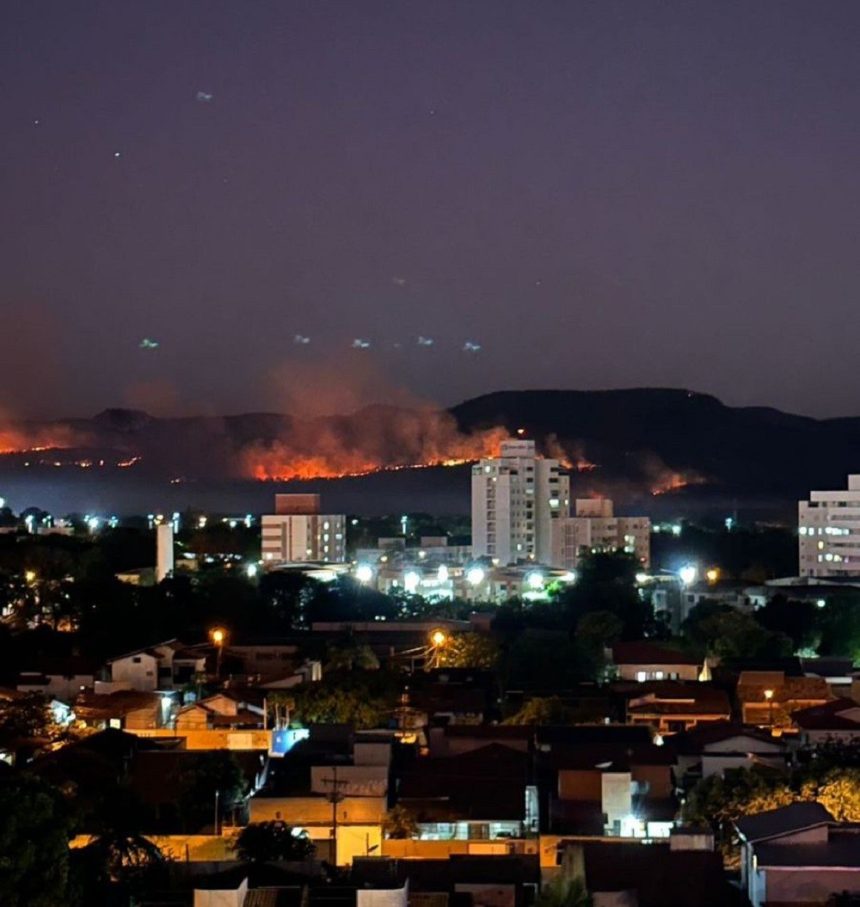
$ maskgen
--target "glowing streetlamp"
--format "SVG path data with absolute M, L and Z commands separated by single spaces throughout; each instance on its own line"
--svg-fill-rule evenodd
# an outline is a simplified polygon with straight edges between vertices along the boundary
M 715 568 L 709 568 L 706 572 L 706 578 L 709 584 L 714 584 L 718 581 L 720 574 L 719 569 Z
M 216 649 L 216 679 L 220 679 L 222 657 L 223 649 L 227 636 L 227 631 L 219 626 L 210 630 L 210 637 Z
M 405 572 L 403 579 L 405 589 L 407 593 L 414 594 L 418 589 L 421 579 L 420 575 L 417 571 L 411 570 Z
M 485 571 L 480 567 L 475 566 L 469 569 L 466 574 L 466 579 L 469 584 L 474 587 L 479 585 L 485 580 Z
M 768 704 L 768 724 L 772 729 L 773 723 L 773 705 L 774 689 L 765 689 L 763 692 L 764 697 Z
M 689 586 L 694 583 L 698 575 L 698 571 L 695 565 L 691 564 L 683 565 L 678 572 L 679 578 L 684 586 Z
M 356 567 L 355 576 L 358 581 L 365 584 L 370 582 L 373 577 L 373 570 L 368 564 L 360 564 Z
M 537 591 L 543 588 L 544 582 L 543 576 L 540 572 L 534 571 L 526 575 L 526 583 L 531 590 Z
M 445 631 L 441 629 L 435 629 L 430 636 L 430 641 L 434 648 L 441 648 L 447 641 L 448 637 Z

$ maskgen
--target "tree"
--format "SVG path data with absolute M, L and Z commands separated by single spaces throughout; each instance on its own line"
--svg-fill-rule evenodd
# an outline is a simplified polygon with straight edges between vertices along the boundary
M 439 666 L 444 667 L 492 669 L 496 666 L 500 654 L 498 644 L 491 637 L 480 635 L 476 633 L 456 633 L 450 635 L 439 650 Z
M 589 648 L 601 651 L 619 639 L 624 627 L 623 622 L 615 613 L 608 611 L 592 611 L 582 616 L 576 626 L 576 637 Z
M 710 602 L 703 602 L 692 609 L 682 628 L 685 636 L 692 642 L 701 647 L 709 654 L 724 660 L 768 656 L 772 657 L 790 654 L 791 642 L 785 635 L 768 632 L 751 616 L 729 607 Z
M 398 804 L 391 808 L 384 817 L 382 825 L 383 831 L 388 838 L 395 839 L 404 839 L 417 837 L 418 831 L 418 823 L 413 813 L 405 806 Z
M 295 718 L 303 725 L 334 723 L 350 724 L 361 730 L 382 726 L 395 705 L 388 698 L 371 694 L 367 688 L 360 685 L 348 686 L 338 682 L 330 675 L 321 681 L 297 690 L 295 696 Z
M 575 626 L 582 616 L 590 612 L 603 611 L 612 613 L 621 620 L 623 627 L 622 634 L 624 638 L 637 639 L 642 637 L 651 619 L 651 610 L 638 594 L 634 577 L 640 566 L 633 556 L 619 552 L 591 554 L 584 558 L 580 568 L 577 582 L 564 588 L 559 595 L 559 602 L 566 610 L 570 626 Z
M 327 671 L 351 671 L 355 669 L 364 670 L 378 670 L 381 665 L 378 658 L 368 644 L 357 642 L 354 638 L 350 638 L 338 645 L 333 645 L 329 648 L 328 657 Z
M 241 861 L 258 863 L 285 861 L 301 861 L 312 857 L 315 852 L 315 846 L 308 836 L 306 831 L 299 832 L 291 826 L 282 821 L 267 821 L 256 823 L 252 823 L 244 827 L 231 846 Z
M 31 693 L 15 699 L 0 699 L 0 748 L 14 749 L 15 745 L 24 741 L 37 741 L 45 743 L 58 739 L 64 731 L 55 721 L 49 705 L 45 697 L 37 693 Z
M 246 785 L 242 770 L 233 754 L 226 751 L 210 751 L 197 754 L 190 758 L 181 775 L 179 804 L 187 830 L 197 831 L 213 819 L 216 803 L 216 792 L 219 817 L 231 810 L 242 801 Z
M 860 822 L 860 770 L 853 768 L 848 769 L 832 769 L 817 779 L 812 778 L 803 783 L 800 788 L 800 799 L 817 801 L 829 811 L 838 822 Z
M 817 649 L 821 638 L 821 632 L 818 626 L 818 614 L 819 610 L 813 601 L 790 600 L 781 594 L 775 596 L 763 607 L 755 612 L 755 619 L 768 631 L 786 635 L 791 639 L 793 651 L 804 649 Z
M 59 792 L 39 780 L 8 772 L 0 780 L 0 902 L 6 907 L 55 907 L 66 902 L 69 856 L 68 842 L 71 837 L 70 819 Z
M 550 697 L 535 697 L 527 701 L 518 712 L 506 719 L 503 723 L 511 725 L 561 725 L 573 723 L 576 717 L 575 713 L 559 697 L 554 696 Z

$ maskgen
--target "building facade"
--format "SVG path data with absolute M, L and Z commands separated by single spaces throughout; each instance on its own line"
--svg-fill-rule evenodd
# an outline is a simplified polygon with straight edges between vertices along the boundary
M 560 461 L 537 456 L 534 440 L 510 440 L 501 443 L 500 457 L 482 460 L 472 468 L 472 551 L 474 558 L 487 557 L 502 565 L 531 561 L 548 565 L 552 563 L 553 528 L 558 519 L 569 512 L 570 500 L 569 477 L 562 473 Z
M 799 572 L 800 576 L 823 577 L 843 577 L 860 575 L 860 475 L 849 475 L 847 490 L 835 491 L 812 491 L 808 500 L 800 501 L 798 506 Z
M 650 565 L 650 544 L 651 522 L 646 516 L 616 517 L 612 500 L 602 499 L 576 499 L 574 516 L 562 516 L 553 525 L 553 546 L 551 564 L 571 570 L 577 568 L 582 557 L 587 554 L 620 550 L 633 555 L 641 566 L 647 569 Z
M 299 562 L 318 562 L 343 563 L 346 559 L 346 517 L 342 514 L 320 514 L 320 496 L 315 494 L 276 494 L 275 499 L 275 514 L 262 516 L 262 557 L 264 568 Z

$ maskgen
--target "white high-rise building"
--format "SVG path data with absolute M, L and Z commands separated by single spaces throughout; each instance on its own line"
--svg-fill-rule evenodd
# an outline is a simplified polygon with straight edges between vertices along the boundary
M 160 583 L 162 581 L 173 573 L 175 564 L 174 559 L 174 527 L 172 522 L 165 522 L 157 525 L 156 530 L 156 582 Z
M 271 567 L 280 564 L 303 562 L 318 562 L 343 563 L 346 559 L 346 516 L 341 514 L 320 514 L 320 496 L 315 494 L 276 494 L 275 499 L 275 515 L 262 515 L 262 558 L 264 567 Z
M 808 500 L 800 501 L 798 505 L 799 570 L 800 576 L 821 577 L 840 577 L 860 575 L 860 475 L 849 475 L 848 480 L 848 489 L 840 491 L 812 491 Z
M 633 555 L 644 569 L 650 567 L 650 520 L 647 516 L 615 517 L 612 500 L 600 499 L 577 499 L 575 503 L 575 515 L 562 517 L 554 524 L 553 565 L 570 569 L 577 568 L 583 556 L 590 553 L 616 551 L 620 550 Z
M 501 443 L 500 457 L 482 460 L 472 468 L 472 553 L 474 557 L 488 556 L 502 565 L 528 561 L 552 565 L 553 524 L 562 516 L 568 514 L 570 504 L 569 477 L 562 472 L 559 460 L 537 457 L 534 440 L 510 440 Z

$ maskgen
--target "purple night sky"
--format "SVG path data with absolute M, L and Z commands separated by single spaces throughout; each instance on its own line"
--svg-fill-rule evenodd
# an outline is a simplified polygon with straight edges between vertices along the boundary
M 409 392 L 445 404 L 496 388 L 682 386 L 719 395 L 728 403 L 773 405 L 813 415 L 860 414 L 856 375 L 860 277 L 860 5 L 854 0 L 624 0 L 338 0 L 5 0 L 0 6 L 0 310 L 3 314 L 0 409 L 20 415 L 87 415 L 109 405 L 139 405 L 156 412 L 225 412 L 299 406 L 308 388 L 321 390 L 320 406 L 341 407 Z M 371 340 L 370 349 L 351 349 L 355 337 Z M 143 337 L 159 342 L 158 349 L 139 349 Z

